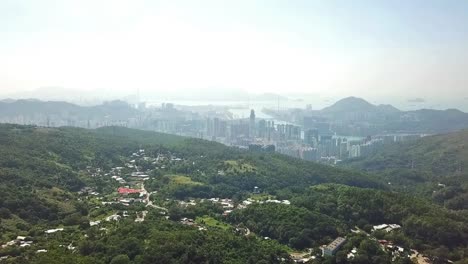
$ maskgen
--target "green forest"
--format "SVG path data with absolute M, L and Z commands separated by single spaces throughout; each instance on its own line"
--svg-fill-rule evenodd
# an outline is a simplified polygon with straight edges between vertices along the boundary
M 391 189 L 401 192 L 416 192 L 420 195 L 429 198 L 436 203 L 454 210 L 464 210 L 468 209 L 468 169 L 465 167 L 468 162 L 468 130 L 462 130 L 462 131 L 446 134 L 424 137 L 420 140 L 388 145 L 383 148 L 372 156 L 352 159 L 344 162 L 343 167 L 362 170 L 378 175 L 382 181 L 389 182 Z
M 0 263 L 294 263 L 298 255 L 310 263 L 412 263 L 416 251 L 438 264 L 449 260 L 459 264 L 468 262 L 468 213 L 465 202 L 466 175 L 457 168 L 457 157 L 466 157 L 464 147 L 458 151 L 434 149 L 432 153 L 424 149 L 428 142 L 420 142 L 421 153 L 410 147 L 404 159 L 393 153 L 402 151 L 397 149 L 390 153 L 377 155 L 374 160 L 356 160 L 339 168 L 296 159 L 273 153 L 257 153 L 225 146 L 217 143 L 119 127 L 109 127 L 92 130 L 73 128 L 49 128 L 2 124 L 0 130 Z M 346 243 L 332 256 L 322 256 L 320 248 L 338 237 L 346 237 Z M 375 230 L 374 225 L 391 224 L 400 226 L 391 231 Z M 382 241 L 390 241 L 401 250 L 391 251 Z M 405 168 L 402 162 L 414 159 L 413 167 Z M 426 159 L 428 155 L 439 158 Z

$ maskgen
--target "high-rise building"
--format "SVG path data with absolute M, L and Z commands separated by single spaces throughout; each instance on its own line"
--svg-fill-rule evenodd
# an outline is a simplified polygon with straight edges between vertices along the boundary
M 312 146 L 318 142 L 318 130 L 316 129 L 307 129 L 304 133 L 304 142 L 309 145 Z
M 227 122 L 218 118 L 214 118 L 213 125 L 213 129 L 214 129 L 213 133 L 215 137 L 226 137 L 227 127 Z
M 340 159 L 343 159 L 348 157 L 348 143 L 346 138 L 343 138 L 339 146 L 339 155 Z
M 316 120 L 314 117 L 308 116 L 304 116 L 303 119 L 303 125 L 304 129 L 309 129 L 317 127 L 315 126 Z
M 317 128 L 320 135 L 326 135 L 331 134 L 330 125 L 328 122 L 318 122 L 314 125 L 316 125 L 316 129 Z
M 267 122 L 263 119 L 258 122 L 257 130 L 257 134 L 259 138 L 265 139 L 267 136 Z
M 255 113 L 255 112 L 252 108 L 250 115 L 249 132 L 250 138 L 254 139 L 256 135 Z
M 210 138 L 214 136 L 214 122 L 211 118 L 207 118 L 206 121 L 206 132 L 205 130 L 207 137 L 211 137 Z
M 359 157 L 361 155 L 360 152 L 360 145 L 352 145 L 350 148 L 349 153 L 349 157 L 352 158 Z
M 232 122 L 230 126 L 230 135 L 231 139 L 234 139 L 240 137 L 244 137 L 244 138 L 249 136 L 249 124 L 248 124 L 242 120 L 235 120 L 237 121 Z
M 307 147 L 302 149 L 301 158 L 305 160 L 314 161 L 319 159 L 319 155 L 318 150 L 317 148 Z

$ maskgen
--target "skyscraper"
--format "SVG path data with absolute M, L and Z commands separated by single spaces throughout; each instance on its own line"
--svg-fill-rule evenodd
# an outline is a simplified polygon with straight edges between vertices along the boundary
M 255 123 L 255 112 L 252 108 L 250 115 L 249 133 L 251 139 L 255 139 L 256 134 Z
M 307 129 L 304 133 L 304 142 L 309 145 L 312 146 L 318 142 L 318 138 L 319 138 L 318 134 L 318 130 L 316 129 Z

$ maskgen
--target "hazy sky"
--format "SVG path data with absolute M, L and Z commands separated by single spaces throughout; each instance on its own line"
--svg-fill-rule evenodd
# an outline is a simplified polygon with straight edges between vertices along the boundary
M 239 89 L 251 92 L 312 93 L 334 96 L 341 95 L 376 96 L 468 97 L 468 0 L 367 0 L 276 1 L 270 0 L 195 1 L 81 0 L 0 0 L 0 94 L 33 89 L 43 86 L 58 86 L 87 90 L 103 88 L 130 92 L 139 87 L 142 92 L 167 90 L 176 91 L 203 89 Z

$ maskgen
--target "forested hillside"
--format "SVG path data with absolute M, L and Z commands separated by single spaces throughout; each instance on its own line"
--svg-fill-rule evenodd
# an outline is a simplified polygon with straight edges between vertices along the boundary
M 412 142 L 406 142 L 387 146 L 374 155 L 369 157 L 353 159 L 346 162 L 343 165 L 382 175 L 382 179 L 389 182 L 398 190 L 418 191 L 421 194 L 432 197 L 434 201 L 443 204 L 447 207 L 453 209 L 468 209 L 468 168 L 465 167 L 468 162 L 468 131 L 464 130 L 459 132 L 425 137 L 419 140 Z
M 387 183 L 382 183 L 376 175 L 321 165 L 276 154 L 256 153 L 228 147 L 213 142 L 116 127 L 89 130 L 72 128 L 47 128 L 12 125 L 0 125 L 0 256 L 5 263 L 290 263 L 298 256 L 312 263 L 407 263 L 414 250 L 422 251 L 436 261 L 448 259 L 456 261 L 466 258 L 468 235 L 468 216 L 465 211 L 453 212 L 414 195 L 391 192 Z M 348 238 L 346 243 L 334 257 L 322 257 L 318 248 L 339 236 Z M 398 254 L 379 244 L 378 239 L 385 239 L 404 249 Z M 386 232 L 373 230 L 373 225 L 392 224 L 401 228 Z M 351 250 L 356 251 L 352 258 L 346 257 Z

